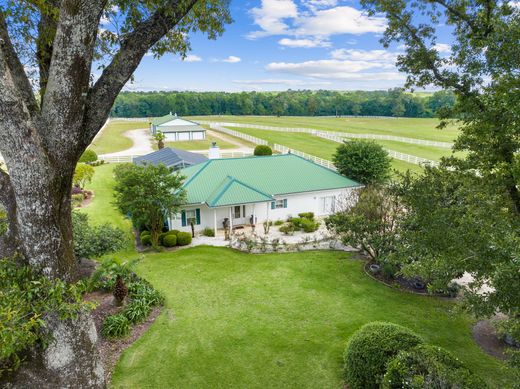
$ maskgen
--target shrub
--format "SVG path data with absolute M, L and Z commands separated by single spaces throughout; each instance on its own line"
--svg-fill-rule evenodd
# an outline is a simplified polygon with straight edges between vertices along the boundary
M 269 156 L 273 154 L 272 150 L 269 146 L 265 145 L 259 145 L 255 147 L 254 151 L 254 155 L 257 156 Z
M 415 348 L 408 351 L 402 351 L 393 359 L 388 364 L 387 370 L 383 378 L 383 388 L 459 388 L 478 389 L 488 387 L 484 382 L 470 371 L 457 359 L 447 351 L 439 347 L 428 345 L 420 345 Z
M 127 317 L 122 313 L 114 315 L 108 316 L 104 321 L 102 327 L 102 334 L 107 338 L 117 338 L 126 336 L 130 331 L 130 326 L 131 324 Z
M 276 220 L 273 224 L 276 226 L 280 226 L 284 224 L 284 221 L 282 220 Z
M 297 215 L 301 218 L 312 220 L 314 220 L 314 213 L 312 212 L 303 212 L 305 213 L 300 213 Z
M 164 245 L 164 237 L 167 236 L 168 232 L 162 232 L 159 236 L 159 245 Z
M 192 241 L 192 237 L 190 233 L 184 232 L 179 232 L 177 235 L 177 245 L 181 246 L 185 246 L 190 244 Z
M 71 196 L 71 200 L 73 208 L 75 208 L 80 207 L 84 200 L 84 196 L 83 193 L 79 193 L 81 194 L 74 194 Z
M 393 279 L 399 270 L 397 265 L 390 262 L 384 262 L 381 267 L 381 273 L 385 279 Z
M 309 219 L 303 218 L 305 219 L 301 219 L 300 224 L 300 225 L 304 232 L 308 233 L 317 231 L 318 230 L 320 223 L 314 221 Z
M 172 231 L 168 231 L 167 234 L 171 234 L 177 236 L 180 231 L 178 230 L 170 230 Z
M 279 231 L 285 234 L 286 235 L 292 235 L 294 232 L 294 226 L 292 223 L 288 223 L 279 227 Z
M 377 388 L 382 381 L 382 378 L 385 373 L 388 362 L 401 351 L 409 350 L 422 343 L 422 339 L 410 330 L 404 327 L 390 323 L 378 322 L 373 322 L 363 326 L 360 330 L 353 334 L 346 347 L 344 358 L 344 375 L 346 382 L 351 389 Z
M 72 220 L 74 252 L 77 258 L 86 258 L 99 257 L 108 253 L 114 252 L 123 248 L 127 240 L 124 231 L 118 228 L 114 228 L 109 224 L 105 224 L 93 227 L 89 224 L 88 217 L 86 214 L 78 212 L 72 212 Z
M 129 295 L 132 300 L 142 300 L 146 302 L 150 307 L 161 305 L 164 303 L 164 298 L 161 293 L 152 287 L 150 283 L 142 279 L 138 279 L 137 281 L 132 283 L 128 286 L 129 290 Z
M 98 156 L 97 155 L 93 150 L 87 149 L 82 155 L 79 160 L 78 162 L 83 163 L 89 163 L 94 162 L 98 160 Z
M 204 236 L 211 237 L 215 237 L 215 233 L 214 229 L 208 228 L 207 227 L 202 231 L 202 235 Z
M 148 316 L 152 308 L 150 304 L 147 300 L 143 299 L 134 299 L 124 308 L 123 312 L 124 316 L 128 319 L 130 323 L 134 324 L 139 323 L 145 320 Z
M 163 246 L 166 247 L 175 247 L 177 244 L 177 236 L 173 234 L 167 234 L 163 239 Z
M 145 236 L 141 237 L 141 242 L 143 246 L 151 246 L 151 235 L 143 235 Z
M 302 227 L 302 220 L 304 219 L 298 218 L 294 218 L 292 217 L 288 219 L 289 224 L 290 223 L 293 224 L 294 228 L 297 229 L 301 229 Z
M 140 238 L 143 238 L 145 236 L 151 236 L 151 235 L 150 231 L 146 230 L 143 230 L 140 234 Z

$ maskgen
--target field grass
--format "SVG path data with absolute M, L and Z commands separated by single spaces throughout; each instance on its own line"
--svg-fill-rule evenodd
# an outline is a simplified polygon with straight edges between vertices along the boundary
M 339 143 L 305 133 L 295 133 L 271 131 L 247 128 L 234 128 L 232 129 L 241 132 L 266 140 L 271 144 L 275 143 L 319 157 L 324 159 L 331 160 L 334 153 L 339 145 Z M 392 159 L 392 164 L 393 168 L 399 171 L 403 171 L 410 170 L 414 172 L 419 172 L 423 169 L 418 165 Z
M 166 142 L 166 146 L 183 150 L 208 150 L 213 142 L 216 142 L 220 149 L 230 149 L 240 147 L 232 143 L 221 140 L 223 139 L 218 138 L 208 135 L 205 140 L 182 141 L 170 142 Z M 154 150 L 157 146 L 154 143 Z
M 409 327 L 430 343 L 447 348 L 493 387 L 502 388 L 512 384 L 511 378 L 502 368 L 502 363 L 482 352 L 472 339 L 470 317 L 452 312 L 453 304 L 439 299 L 400 292 L 384 286 L 368 277 L 362 270 L 362 261 L 352 260 L 350 254 L 339 252 L 316 252 L 258 255 L 241 253 L 224 248 L 199 247 L 177 251 L 146 255 L 137 268 L 138 273 L 166 295 L 166 309 L 144 335 L 124 352 L 114 371 L 112 387 L 120 388 L 343 388 L 341 373 L 343 351 L 350 336 L 365 323 L 376 320 L 388 321 Z
M 194 120 L 203 120 L 224 121 L 240 123 L 245 123 L 283 127 L 300 127 L 331 131 L 338 131 L 351 133 L 374 134 L 399 136 L 437 141 L 452 142 L 458 136 L 458 128 L 456 124 L 452 124 L 447 129 L 440 130 L 435 127 L 439 124 L 439 119 L 419 118 L 400 118 L 396 119 L 388 118 L 341 118 L 319 117 L 294 117 L 254 116 L 199 116 L 190 118 Z
M 149 127 L 149 123 L 136 121 L 135 122 L 129 121 L 122 121 L 112 120 L 103 130 L 101 134 L 96 138 L 89 148 L 100 154 L 105 154 L 122 151 L 131 148 L 133 144 L 132 140 L 123 135 L 125 132 L 131 130 L 145 128 Z

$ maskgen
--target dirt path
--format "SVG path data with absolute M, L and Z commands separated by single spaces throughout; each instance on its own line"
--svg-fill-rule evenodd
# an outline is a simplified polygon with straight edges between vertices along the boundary
M 142 129 L 130 130 L 124 133 L 124 136 L 132 140 L 133 144 L 131 148 L 121 151 L 113 153 L 105 154 L 102 156 L 107 157 L 127 156 L 140 155 L 144 155 L 153 152 L 152 142 L 150 133 L 148 129 L 144 128 Z
M 211 130 L 207 130 L 207 134 L 226 142 L 229 143 L 233 144 L 237 146 L 241 149 L 244 148 L 250 148 L 245 144 L 234 138 L 223 135 L 223 134 L 216 131 Z

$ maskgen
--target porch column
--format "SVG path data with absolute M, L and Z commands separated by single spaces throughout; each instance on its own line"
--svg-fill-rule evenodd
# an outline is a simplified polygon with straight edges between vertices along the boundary
M 217 238 L 217 209 L 214 209 L 214 226 L 215 238 Z
M 271 203 L 269 201 L 267 204 L 266 220 L 268 223 L 269 221 L 269 211 Z
M 257 225 L 255 224 L 257 224 L 256 221 L 256 215 L 255 204 L 253 204 L 253 224 Z
M 229 217 L 230 233 L 231 233 L 233 228 L 233 224 L 232 211 L 232 207 L 230 207 L 229 210 Z

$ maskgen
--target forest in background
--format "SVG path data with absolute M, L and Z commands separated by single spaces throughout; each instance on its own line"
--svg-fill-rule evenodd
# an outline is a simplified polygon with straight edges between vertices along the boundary
M 415 94 L 406 92 L 402 89 L 397 88 L 386 91 L 328 91 L 290 90 L 283 92 L 192 92 L 188 91 L 154 92 L 122 92 L 116 100 L 111 113 L 111 117 L 158 117 L 172 112 L 182 116 L 209 115 L 264 115 L 287 116 L 383 116 L 425 118 L 436 117 L 440 109 L 452 107 L 455 103 L 455 95 L 445 90 L 429 94 Z

